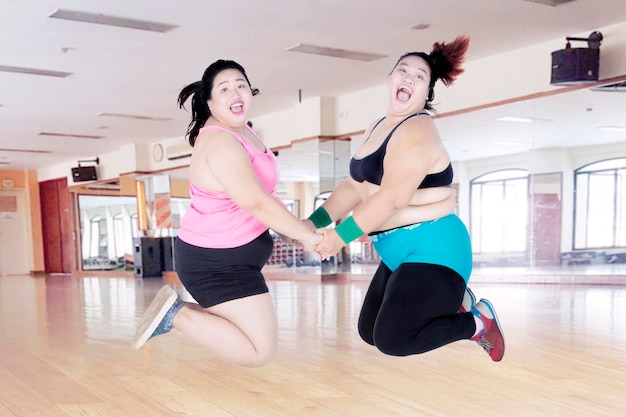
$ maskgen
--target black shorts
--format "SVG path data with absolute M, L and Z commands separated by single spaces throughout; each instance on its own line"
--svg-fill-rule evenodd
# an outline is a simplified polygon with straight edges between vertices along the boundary
M 273 240 L 270 233 L 266 231 L 250 243 L 234 248 L 204 248 L 191 245 L 176 237 L 174 246 L 175 268 L 180 280 L 192 297 L 204 308 L 210 307 L 224 302 L 249 296 L 265 293 L 269 291 L 261 271 L 271 255 L 273 250 Z

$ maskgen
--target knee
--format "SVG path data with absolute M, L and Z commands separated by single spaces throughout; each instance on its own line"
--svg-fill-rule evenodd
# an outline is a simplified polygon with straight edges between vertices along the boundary
M 255 368 L 264 366 L 271 362 L 274 358 L 277 352 L 276 346 L 272 346 L 262 350 L 257 350 L 255 355 L 247 360 L 247 362 L 240 364 L 245 367 Z
M 411 344 L 411 340 L 396 333 L 387 331 L 376 331 L 374 334 L 374 344 L 378 350 L 385 354 L 392 356 L 406 356 L 412 353 L 410 348 Z
M 363 341 L 370 345 L 374 345 L 373 335 L 372 333 L 372 329 L 367 329 L 362 327 L 364 326 L 359 325 L 358 327 L 358 331 L 359 335 Z
M 375 345 L 378 350 L 383 353 L 387 355 L 394 356 L 406 356 L 410 354 L 406 352 L 406 348 L 399 344 L 392 341 L 387 340 L 379 341 L 377 340 Z

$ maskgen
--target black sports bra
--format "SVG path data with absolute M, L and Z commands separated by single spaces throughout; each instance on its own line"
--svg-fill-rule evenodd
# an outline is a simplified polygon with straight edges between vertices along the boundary
M 360 159 L 352 158 L 350 162 L 350 175 L 355 181 L 360 182 L 366 181 L 373 184 L 380 185 L 383 174 L 383 160 L 386 153 L 386 149 L 388 142 L 395 131 L 400 125 L 410 118 L 422 115 L 428 115 L 428 113 L 423 112 L 411 115 L 404 119 L 393 128 L 379 148 L 374 152 Z M 444 170 L 438 173 L 430 174 L 426 175 L 424 179 L 418 188 L 426 188 L 433 187 L 448 186 L 452 183 L 453 175 L 453 171 L 451 162 Z M 371 133 L 385 118 L 381 118 L 374 126 L 370 132 Z

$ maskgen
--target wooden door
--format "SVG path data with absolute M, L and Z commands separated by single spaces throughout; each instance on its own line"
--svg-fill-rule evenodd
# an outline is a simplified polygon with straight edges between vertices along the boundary
M 48 273 L 71 273 L 72 268 L 71 249 L 71 235 L 69 209 L 69 197 L 66 177 L 52 180 L 46 181 L 40 183 L 40 195 L 42 219 L 42 231 L 44 247 L 44 257 L 45 271 Z

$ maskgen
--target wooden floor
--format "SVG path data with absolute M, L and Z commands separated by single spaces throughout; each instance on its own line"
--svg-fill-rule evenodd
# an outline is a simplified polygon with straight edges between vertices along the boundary
M 128 277 L 0 276 L 0 417 L 91 416 L 117 417 L 230 416 L 384 416 L 496 416 L 626 416 L 626 286 L 610 285 L 599 286 L 540 284 L 477 283 L 472 286 L 477 296 L 488 298 L 495 304 L 507 337 L 507 352 L 502 362 L 494 364 L 476 343 L 462 341 L 423 355 L 400 358 L 387 356 L 360 341 L 355 326 L 367 283 L 362 280 L 344 283 L 320 282 L 269 281 L 279 319 L 279 352 L 272 364 L 256 369 L 238 367 L 219 360 L 177 331 L 154 339 L 138 352 L 128 347 L 137 321 L 163 280 Z

